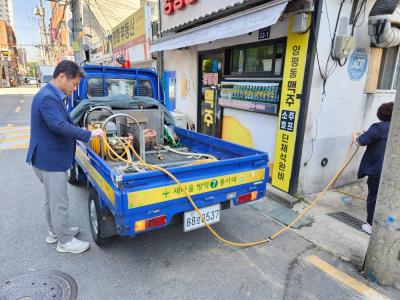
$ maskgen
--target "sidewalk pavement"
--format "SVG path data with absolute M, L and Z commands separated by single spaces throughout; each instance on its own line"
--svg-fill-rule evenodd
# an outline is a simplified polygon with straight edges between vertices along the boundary
M 328 214 L 333 213 L 343 212 L 365 223 L 366 217 L 366 201 L 355 199 L 330 189 L 323 197 L 319 203 L 313 208 L 306 215 L 312 222 L 294 231 L 324 250 L 345 261 L 352 262 L 358 269 L 362 269 L 369 240 L 369 235 L 346 224 L 328 215 Z M 308 204 L 312 202 L 318 194 L 308 195 L 296 198 L 269 186 L 267 197 L 284 204 L 297 212 L 301 212 Z M 365 181 L 358 182 L 341 188 L 343 190 L 359 196 L 367 196 L 367 186 Z
M 39 88 L 35 86 L 32 86 L 24 85 L 22 86 L 6 88 L 0 88 L 0 95 L 32 95 L 36 94 L 39 90 Z

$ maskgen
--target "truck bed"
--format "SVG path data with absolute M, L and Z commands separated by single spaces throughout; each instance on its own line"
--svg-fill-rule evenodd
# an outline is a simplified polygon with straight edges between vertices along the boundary
M 132 224 L 137 220 L 145 219 L 160 214 L 166 215 L 168 225 L 174 216 L 193 209 L 183 190 L 184 189 L 189 193 L 199 208 L 220 203 L 229 205 L 231 201 L 238 206 L 238 197 L 255 191 L 258 199 L 265 195 L 266 184 L 268 180 L 268 155 L 263 152 L 238 145 L 212 137 L 183 129 L 176 128 L 176 133 L 179 137 L 182 144 L 187 147 L 193 152 L 211 154 L 219 160 L 200 164 L 187 164 L 183 166 L 172 166 L 166 168 L 181 182 L 182 186 L 177 185 L 171 178 L 161 171 L 151 171 L 132 173 L 121 173 L 116 166 L 104 161 L 85 144 L 78 142 L 76 160 L 91 180 L 92 185 L 97 185 L 100 195 L 112 213 L 120 218 L 119 234 L 129 236 L 135 234 Z M 174 155 L 166 155 L 164 160 L 170 162 L 176 161 L 187 163 L 194 159 L 188 157 L 184 158 Z M 158 159 L 150 155 L 146 160 L 150 163 Z

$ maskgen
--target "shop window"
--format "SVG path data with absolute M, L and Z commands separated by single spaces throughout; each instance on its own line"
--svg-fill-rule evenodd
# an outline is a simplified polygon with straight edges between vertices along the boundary
M 244 61 L 244 49 L 234 49 L 232 52 L 232 67 L 231 72 L 234 73 L 242 73 L 244 69 L 244 65 L 243 67 Z
M 274 70 L 274 75 L 282 75 L 283 71 L 283 65 L 284 49 L 284 45 L 281 43 L 276 45 L 275 63 Z
M 87 87 L 87 92 L 88 98 L 99 97 L 100 97 L 104 96 L 103 79 L 101 78 L 91 78 L 88 80 Z
M 273 50 L 273 45 L 267 45 L 269 46 L 254 47 L 246 49 L 245 56 L 246 57 L 245 68 L 246 72 L 272 72 Z
M 398 79 L 399 75 L 400 66 L 399 55 L 399 47 L 392 47 L 383 49 L 383 51 L 380 69 L 379 76 L 378 85 L 378 89 L 385 90 L 389 90 L 396 89 Z
M 252 74 L 257 75 L 278 76 L 276 77 L 282 76 L 283 68 L 283 64 L 284 46 L 283 42 L 276 42 L 267 44 L 243 46 L 227 50 L 231 62 L 229 72 L 230 75 L 250 75 Z

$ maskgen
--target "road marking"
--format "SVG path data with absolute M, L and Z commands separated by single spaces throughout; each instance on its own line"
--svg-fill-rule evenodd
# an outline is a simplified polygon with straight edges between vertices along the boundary
M 0 150 L 12 150 L 23 149 L 27 149 L 29 147 L 29 143 L 24 143 L 26 144 L 21 144 L 13 146 L 11 146 L 7 148 L 1 148 L 0 146 Z
M 30 128 L 28 127 L 11 127 L 13 128 L 7 127 L 0 127 L 0 135 L 3 134 L 13 134 L 18 133 L 29 132 L 30 130 Z
M 20 112 L 21 108 L 20 106 L 17 106 L 15 110 L 16 113 Z
M 5 150 L 25 149 L 29 147 L 30 131 L 30 126 L 8 126 L 6 127 L 0 127 L 0 151 Z
M 10 142 L 14 141 L 25 140 L 29 139 L 29 135 L 15 136 L 10 136 L 7 134 L 5 138 L 1 139 L 1 142 L 4 143 Z
M 317 256 L 313 255 L 307 257 L 306 260 L 313 265 L 338 281 L 350 288 L 354 290 L 365 297 L 365 299 L 384 300 L 388 300 L 389 298 L 352 277 L 337 269 Z

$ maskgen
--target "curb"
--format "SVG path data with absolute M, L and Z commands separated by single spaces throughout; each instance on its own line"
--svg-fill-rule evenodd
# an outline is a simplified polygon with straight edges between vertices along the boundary
M 266 193 L 266 197 L 272 199 L 285 205 L 290 208 L 293 208 L 296 204 L 300 202 L 300 200 L 291 195 L 280 190 L 274 187 L 270 184 L 268 184 L 267 187 Z

